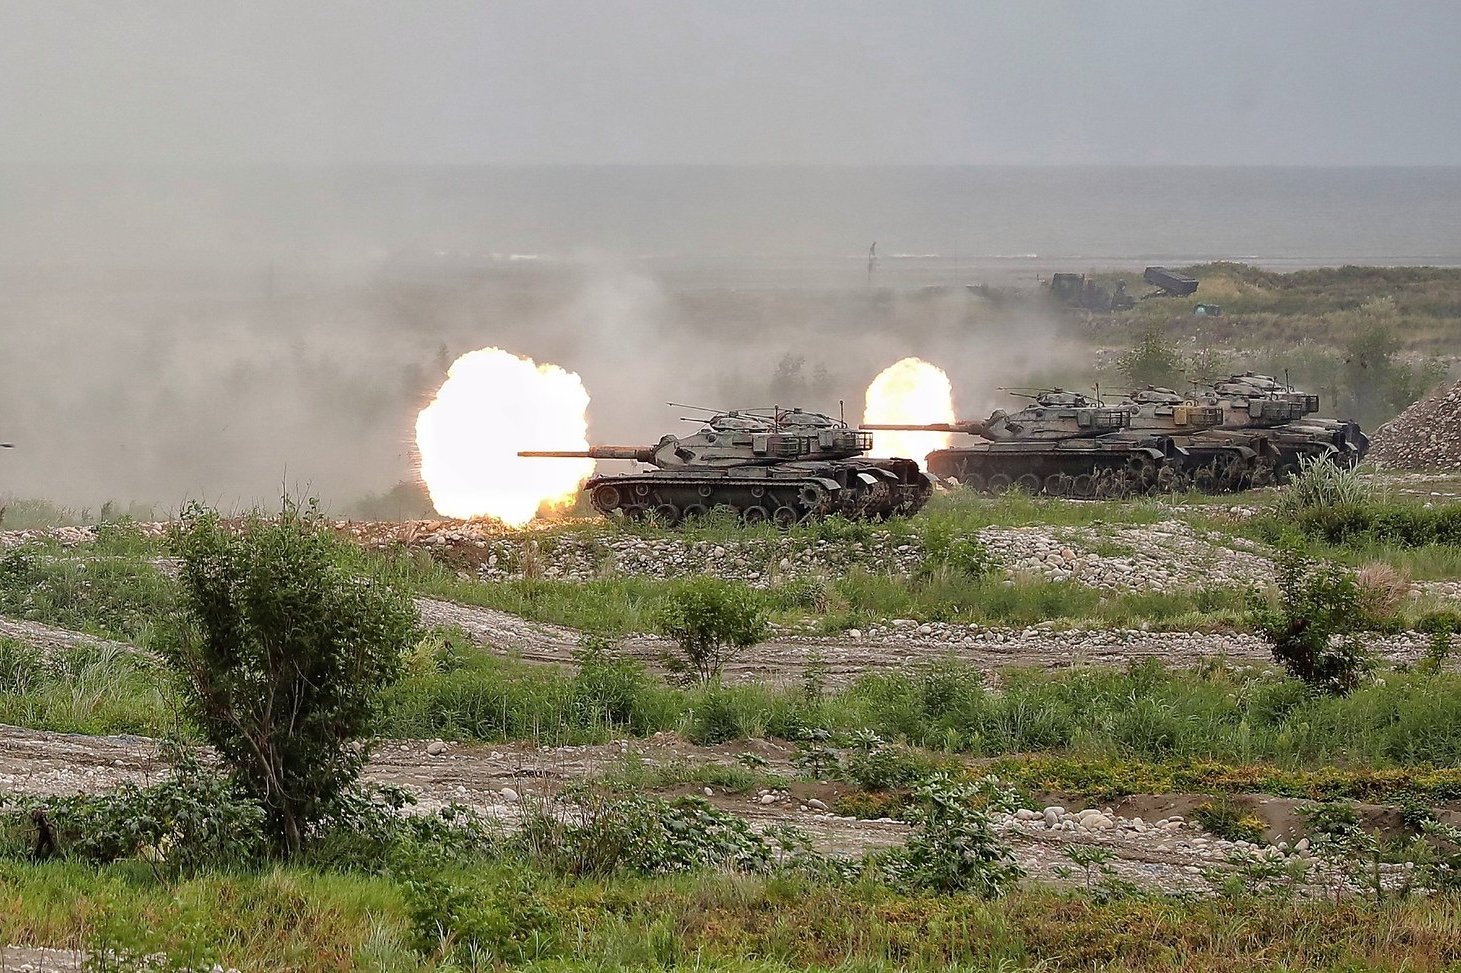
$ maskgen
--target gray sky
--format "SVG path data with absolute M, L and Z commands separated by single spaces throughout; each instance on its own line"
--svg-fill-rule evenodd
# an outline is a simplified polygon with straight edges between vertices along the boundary
M 667 0 L 576 2 L 209 0 L 0 0 L 0 163 L 554 163 L 1461 164 L 1461 4 L 1454 0 L 1369 2 L 1061 0 L 881 0 L 863 3 Z

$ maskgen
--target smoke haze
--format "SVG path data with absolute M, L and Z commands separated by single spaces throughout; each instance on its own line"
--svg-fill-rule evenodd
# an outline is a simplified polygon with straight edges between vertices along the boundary
M 1461 114 L 1461 6 L 1420 2 L 1295 4 L 1045 0 L 1016 4 L 636 0 L 616 4 L 407 2 L 192 4 L 165 1 L 11 0 L 0 5 L 0 439 L 18 444 L 0 458 L 0 492 L 93 506 L 111 498 L 174 505 L 187 496 L 239 506 L 310 488 L 338 505 L 414 477 L 411 425 L 456 356 L 491 344 L 580 372 L 589 390 L 592 438 L 634 444 L 680 428 L 666 399 L 722 408 L 796 403 L 855 415 L 868 381 L 888 363 L 916 354 L 950 373 L 961 417 L 1008 403 L 996 386 L 1086 376 L 1066 325 L 1038 312 L 999 310 L 965 289 L 973 283 L 1032 288 L 1048 273 L 1234 258 L 1278 269 L 1344 263 L 1461 264 L 1461 129 L 1435 121 Z

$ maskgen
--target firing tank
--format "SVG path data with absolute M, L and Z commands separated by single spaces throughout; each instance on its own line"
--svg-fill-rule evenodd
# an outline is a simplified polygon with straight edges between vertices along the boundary
M 770 521 L 784 527 L 837 514 L 853 519 L 880 519 L 917 512 L 931 496 L 933 484 L 914 459 L 868 459 L 873 436 L 821 413 L 778 409 L 713 413 L 693 436 L 666 435 L 655 446 L 596 446 L 580 451 L 522 451 L 519 456 L 585 458 L 634 461 L 656 467 L 644 472 L 592 476 L 584 487 L 595 510 L 604 515 L 640 519 L 652 515 L 668 526 L 724 506 L 733 509 L 746 524 Z
M 1034 404 L 1014 413 L 996 411 L 988 420 L 920 425 L 865 425 L 861 428 L 951 432 L 981 437 L 989 442 L 936 450 L 926 457 L 929 472 L 982 491 L 1000 492 L 1016 485 L 1031 493 L 1081 497 L 1121 497 L 1135 494 L 1195 489 L 1207 492 L 1233 492 L 1287 480 L 1304 457 L 1329 458 L 1344 465 L 1359 462 L 1369 442 L 1354 422 L 1317 418 L 1318 397 L 1293 390 L 1266 376 L 1249 373 L 1233 376 L 1190 398 L 1166 388 L 1151 387 L 1135 392 L 1116 405 L 1060 389 L 1036 392 Z
M 1157 489 L 1168 458 L 1162 438 L 1133 431 L 1133 417 L 1140 413 L 1128 407 L 1114 407 L 1082 393 L 1058 388 L 1020 392 L 1034 401 L 1015 413 L 997 409 L 988 419 L 934 424 L 862 424 L 864 430 L 885 430 L 947 432 L 982 437 L 986 442 L 935 450 L 927 455 L 928 472 L 982 491 L 1001 492 L 1017 485 L 1029 492 L 1082 497 L 1123 496 Z

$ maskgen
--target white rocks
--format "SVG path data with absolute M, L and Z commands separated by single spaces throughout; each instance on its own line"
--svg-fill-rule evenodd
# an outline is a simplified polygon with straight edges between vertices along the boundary
M 759 802 L 763 805 L 770 805 L 776 803 L 779 799 L 778 795 L 771 793 L 766 793 L 761 795 L 760 794 Z
M 822 801 L 815 798 L 811 798 L 806 801 L 807 806 L 812 809 L 820 811 L 828 811 L 828 806 Z
M 428 744 L 427 748 L 427 753 L 432 756 L 439 756 L 446 753 L 448 749 L 447 744 L 439 739 Z
M 503 787 L 499 792 L 501 797 L 509 803 L 516 803 L 520 801 L 520 796 L 517 791 L 510 787 Z
M 711 787 L 707 786 L 703 788 L 703 795 L 706 797 L 713 797 L 715 793 Z
M 1062 821 L 1066 814 L 1065 808 L 1057 806 L 1048 806 L 1043 810 L 1042 815 L 1047 827 L 1052 828 L 1056 828 Z

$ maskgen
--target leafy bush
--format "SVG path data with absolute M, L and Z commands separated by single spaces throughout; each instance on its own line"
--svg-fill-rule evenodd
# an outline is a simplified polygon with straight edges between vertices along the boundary
M 177 766 L 173 777 L 144 788 L 128 782 L 107 793 L 23 801 L 8 823 L 12 831 L 29 819 L 39 826 L 43 817 L 53 831 L 58 854 L 101 864 L 140 856 L 158 869 L 191 874 L 208 867 L 235 867 L 259 860 L 263 856 L 265 808 L 228 778 L 186 757 Z
M 415 877 L 404 882 L 408 907 L 419 952 L 474 969 L 490 968 L 498 964 L 517 964 L 551 955 L 555 951 L 560 921 L 536 890 L 530 875 L 519 873 L 508 877 L 454 881 L 439 876 Z
M 1323 802 L 1300 812 L 1312 833 L 1340 837 L 1348 837 L 1357 832 L 1360 826 L 1359 817 L 1354 808 L 1348 805 L 1335 802 Z
M 932 769 L 932 764 L 924 757 L 906 748 L 890 745 L 871 732 L 854 733 L 852 754 L 841 761 L 844 776 L 865 789 L 879 791 L 910 784 L 928 774 Z
M 1355 467 L 1342 467 L 1326 457 L 1300 457 L 1298 472 L 1291 476 L 1276 506 L 1281 516 L 1315 509 L 1352 507 L 1362 505 L 1371 499 L 1370 492 Z
M 674 670 L 690 674 L 702 682 L 709 682 L 721 674 L 729 650 L 747 648 L 765 637 L 768 625 L 759 597 L 747 586 L 728 582 L 706 575 L 680 582 L 672 587 L 656 619 L 660 632 L 678 642 L 680 655 L 666 660 Z
M 754 830 L 744 819 L 720 811 L 698 796 L 671 800 L 641 797 L 612 798 L 586 793 L 573 793 L 526 813 L 518 840 L 526 855 L 553 871 L 569 875 L 611 875 L 615 874 L 662 875 L 708 869 L 747 873 L 766 873 L 780 863 L 780 841 Z M 804 844 L 793 830 L 782 836 L 805 854 Z
M 418 800 L 409 792 L 393 785 L 368 788 L 355 787 L 341 793 L 331 804 L 328 814 L 313 824 L 303 860 L 322 869 L 373 873 L 395 868 L 406 868 L 464 861 L 487 851 L 497 833 L 479 814 L 464 806 L 451 803 L 430 814 L 413 812 Z
M 657 729 L 646 700 L 653 692 L 653 681 L 643 663 L 617 654 L 606 640 L 586 636 L 580 649 L 573 654 L 578 668 L 573 678 L 573 695 L 585 723 L 621 727 L 636 735 L 645 735 Z
M 1243 840 L 1260 844 L 1266 839 L 1262 821 L 1253 815 L 1245 813 L 1246 809 L 1228 795 L 1212 798 L 1195 809 L 1193 815 L 1198 824 L 1210 833 L 1220 838 L 1232 841 Z
M 1118 356 L 1115 363 L 1116 370 L 1131 387 L 1137 389 L 1152 385 L 1171 388 L 1180 388 L 1184 383 L 1185 361 L 1173 343 L 1158 329 L 1152 328 L 1144 332 L 1132 349 Z
M 973 807 L 982 790 L 979 785 L 958 782 L 946 773 L 935 774 L 914 791 L 915 802 L 904 813 L 915 829 L 903 848 L 889 854 L 884 863 L 885 873 L 892 883 L 910 890 L 971 893 L 988 899 L 1000 896 L 1023 875 L 1008 847 L 996 840 L 988 813 Z
M 1338 696 L 1357 688 L 1369 662 L 1355 640 L 1343 637 L 1370 626 L 1359 587 L 1351 573 L 1338 566 L 1314 563 L 1295 550 L 1279 552 L 1279 599 L 1277 607 L 1261 604 L 1254 612 L 1255 629 L 1271 644 L 1275 660 L 1289 672 L 1312 687 Z
M 288 857 L 299 854 L 314 823 L 330 813 L 331 805 L 357 778 L 368 754 L 357 742 L 373 730 L 382 690 L 397 678 L 405 652 L 416 642 L 417 618 L 410 600 L 395 590 L 346 573 L 337 564 L 332 533 L 315 508 L 288 504 L 276 519 L 251 516 L 235 531 L 215 513 L 194 505 L 171 538 L 182 564 L 183 601 L 191 621 L 166 648 L 167 659 L 183 679 L 188 710 L 206 737 L 238 775 L 239 782 L 265 809 L 277 849 Z

